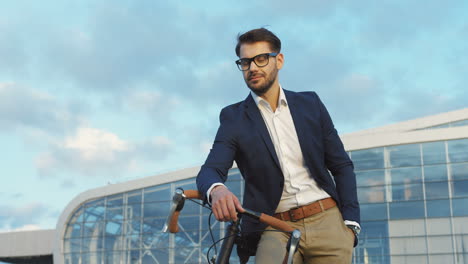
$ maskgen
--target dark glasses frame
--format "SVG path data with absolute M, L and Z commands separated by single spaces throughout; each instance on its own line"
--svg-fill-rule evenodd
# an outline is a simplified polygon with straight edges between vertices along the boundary
M 270 56 L 271 57 L 275 57 L 280 53 L 275 52 L 271 53 L 265 53 L 259 54 L 251 58 L 242 58 L 238 60 L 235 61 L 240 71 L 246 71 L 250 69 L 251 63 L 253 61 L 255 63 L 257 67 L 264 67 L 268 65 Z M 266 64 L 259 64 L 257 61 L 258 58 L 263 58 L 266 57 Z M 244 69 L 243 68 L 243 67 L 248 67 Z

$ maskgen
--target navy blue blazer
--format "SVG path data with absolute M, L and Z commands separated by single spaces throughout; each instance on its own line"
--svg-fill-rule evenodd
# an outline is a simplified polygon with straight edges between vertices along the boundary
M 235 160 L 245 182 L 245 190 L 243 200 L 243 207 L 271 215 L 275 212 L 283 191 L 284 179 L 276 152 L 268 131 L 260 112 L 251 94 L 244 101 L 225 107 L 220 114 L 220 125 L 211 150 L 197 177 L 197 187 L 204 196 L 212 184 L 226 181 L 228 171 Z M 306 165 L 317 184 L 335 200 L 345 220 L 360 222 L 360 216 L 356 188 L 356 181 L 352 162 L 347 154 L 339 137 L 327 110 L 315 92 L 295 92 L 284 90 L 285 95 L 288 103 Z M 242 221 L 242 231 L 247 232 L 265 229 L 264 225 L 245 216 Z

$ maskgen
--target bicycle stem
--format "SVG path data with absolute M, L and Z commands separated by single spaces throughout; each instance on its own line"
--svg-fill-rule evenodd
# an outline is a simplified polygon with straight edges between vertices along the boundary
M 289 264 L 293 263 L 293 261 L 294 253 L 297 251 L 298 247 L 297 247 L 300 241 L 301 236 L 301 232 L 297 229 L 295 229 L 291 234 L 291 235 L 288 241 L 287 248 L 287 253 L 283 262 L 284 263 Z M 287 255 L 287 259 L 286 257 Z

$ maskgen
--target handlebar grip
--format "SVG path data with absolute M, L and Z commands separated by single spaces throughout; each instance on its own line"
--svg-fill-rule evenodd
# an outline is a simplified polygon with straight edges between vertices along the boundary
M 295 230 L 295 229 L 290 226 L 285 222 L 266 214 L 262 213 L 260 216 L 259 220 L 262 222 L 267 224 L 278 230 L 284 231 L 287 232 L 291 232 Z
M 172 218 L 171 216 L 168 226 L 168 229 L 170 233 L 177 233 L 179 230 L 178 224 L 178 220 L 180 213 L 180 211 L 176 211 L 172 214 Z
M 197 199 L 202 200 L 202 196 L 200 192 L 196 190 L 186 190 L 183 192 L 185 197 L 188 198 Z

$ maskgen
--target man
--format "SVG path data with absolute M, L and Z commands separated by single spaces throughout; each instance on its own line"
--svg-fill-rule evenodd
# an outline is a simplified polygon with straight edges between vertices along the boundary
M 265 213 L 286 221 L 302 233 L 299 250 L 294 259 L 294 263 L 350 263 L 353 249 L 360 229 L 359 205 L 357 200 L 355 175 L 353 171 L 353 165 L 346 152 L 325 107 L 314 92 L 305 92 L 297 93 L 282 89 L 279 83 L 278 74 L 284 63 L 284 55 L 280 53 L 282 43 L 273 33 L 263 28 L 249 31 L 239 36 L 235 54 L 240 58 L 236 62 L 251 93 L 244 101 L 225 107 L 220 114 L 220 125 L 211 151 L 197 178 L 197 184 L 199 191 L 206 195 L 206 200 L 211 203 L 216 220 L 223 221 L 237 220 L 237 211 L 243 212 L 244 208 L 236 197 L 222 183 L 226 180 L 228 171 L 235 161 L 245 181 L 244 204 L 245 208 Z M 253 249 L 257 248 L 256 255 L 256 263 L 279 263 L 285 255 L 288 235 L 277 232 L 257 232 L 266 229 L 265 225 L 245 216 L 242 220 L 242 230 Z M 329 171 L 333 174 L 334 182 L 330 176 Z

